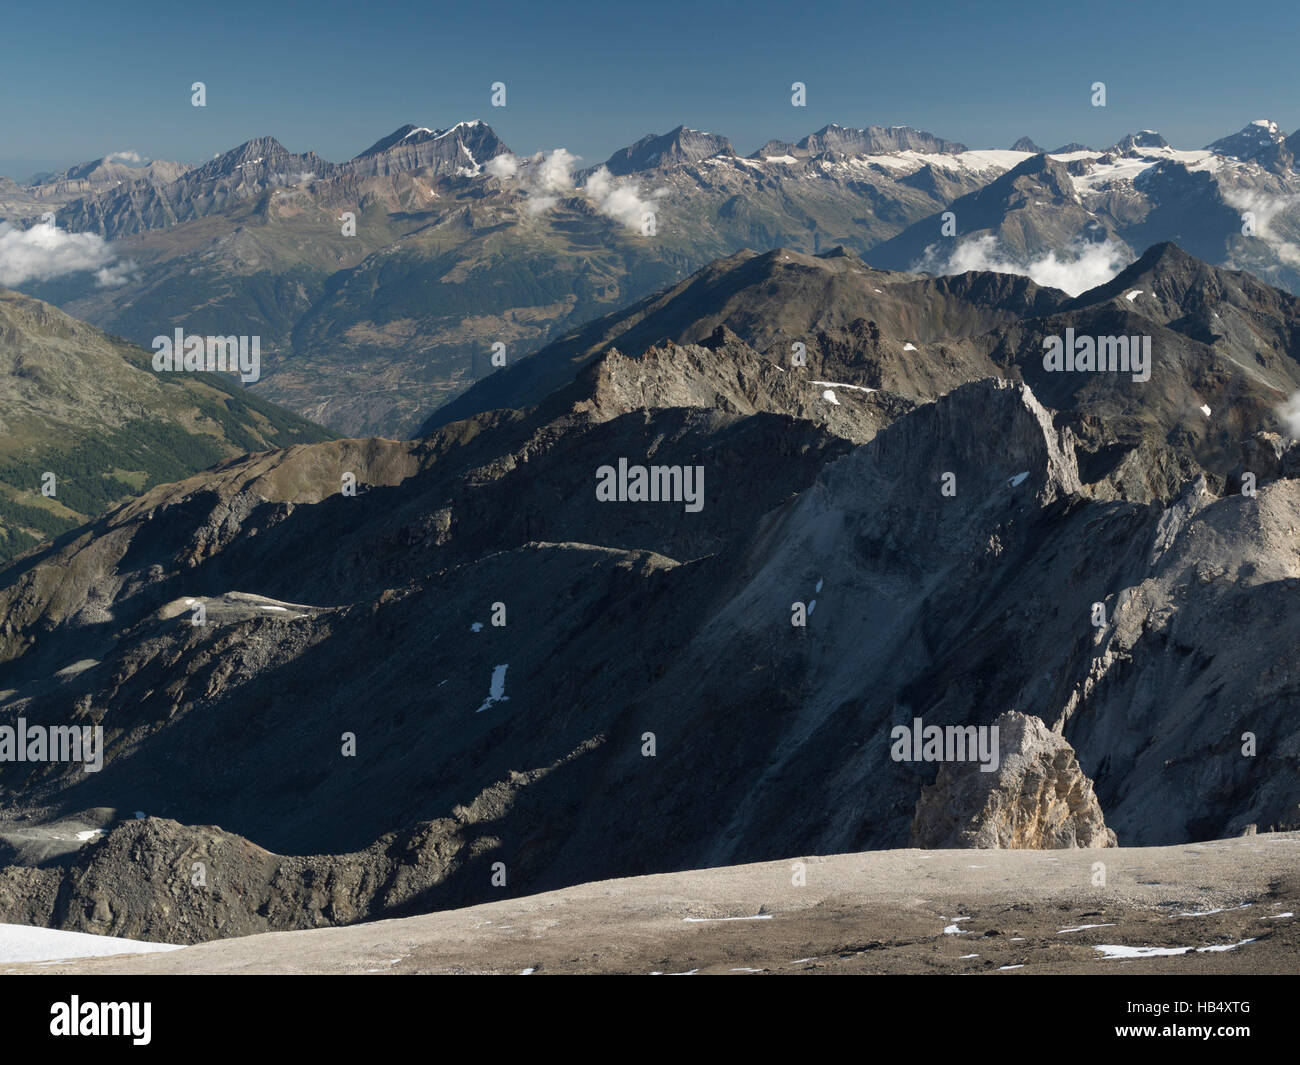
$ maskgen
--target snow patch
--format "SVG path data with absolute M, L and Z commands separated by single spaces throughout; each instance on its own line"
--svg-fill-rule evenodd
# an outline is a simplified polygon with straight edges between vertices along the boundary
M 494 667 L 490 685 L 490 692 L 488 697 L 476 711 L 476 713 L 489 709 L 496 702 L 507 701 L 509 697 L 504 694 L 505 678 L 508 664 L 502 664 Z
M 1217 945 L 1202 947 L 1182 947 L 1172 948 L 1150 947 L 1134 947 L 1123 945 L 1099 945 L 1092 948 L 1102 953 L 1105 959 L 1130 958 L 1140 958 L 1181 955 L 1190 952 L 1225 952 L 1256 941 L 1253 937 L 1233 944 Z
M 181 949 L 181 945 L 164 944 L 114 937 L 11 924 L 0 924 L 0 963 L 57 961 L 128 954 L 152 953 Z

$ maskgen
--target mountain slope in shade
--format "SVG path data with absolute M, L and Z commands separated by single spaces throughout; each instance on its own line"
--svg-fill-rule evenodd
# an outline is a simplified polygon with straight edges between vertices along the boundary
M 241 453 L 329 439 L 331 433 L 250 393 L 232 376 L 222 374 L 154 373 L 151 354 L 74 319 L 45 303 L 0 289 L 0 559 L 7 560 L 39 542 L 75 526 L 149 486 L 184 476 Z M 47 473 L 54 474 L 52 495 L 43 493 Z
M 62 867 L 0 871 L 0 917 L 49 906 L 43 917 L 79 930 L 118 933 L 151 906 L 176 855 L 201 845 L 247 882 L 269 927 L 290 928 L 436 909 L 491 898 L 490 865 L 504 860 L 515 892 L 649 871 L 902 845 L 933 767 L 890 759 L 890 729 L 901 721 L 989 724 L 1008 705 L 1031 706 L 1070 740 L 1122 845 L 1232 836 L 1248 823 L 1293 829 L 1300 792 L 1284 752 L 1296 729 L 1276 666 L 1299 633 L 1287 609 L 1300 569 L 1289 528 L 1300 514 L 1300 480 L 1263 481 L 1258 498 L 1216 497 L 1197 479 L 1171 507 L 1093 499 L 1080 477 L 1070 436 L 1022 384 L 980 381 L 897 417 L 854 448 L 809 400 L 806 414 L 772 414 L 771 403 L 794 397 L 779 371 L 741 364 L 726 391 L 770 409 L 727 409 L 690 383 L 708 356 L 661 350 L 648 367 L 606 357 L 548 411 L 461 423 L 423 444 L 337 442 L 248 459 L 211 480 L 156 489 L 47 561 L 11 568 L 3 599 L 20 634 L 7 642 L 5 710 L 39 724 L 90 716 L 106 728 L 106 767 L 98 774 L 8 764 L 0 772 L 7 805 L 41 818 L 90 807 L 129 809 L 221 830 L 129 823 L 71 857 L 68 889 L 106 898 L 102 909 L 60 905 Z M 707 505 L 688 522 L 680 506 L 599 503 L 589 492 L 595 467 L 620 455 L 705 465 Z M 1202 751 L 1206 735 L 1237 735 L 1248 721 L 1279 740 L 1249 764 L 1233 749 Z M 222 934 L 225 903 L 186 899 L 186 939 Z M 350 499 L 333 492 L 339 469 L 357 469 L 367 490 Z M 806 630 L 791 627 L 791 601 L 815 601 Z M 188 623 L 193 596 L 209 605 L 208 625 Z M 1089 619 L 1097 601 L 1115 621 L 1099 634 Z M 507 625 L 486 626 L 494 600 L 507 604 Z M 357 735 L 357 760 L 340 757 L 341 733 Z M 21 633 L 53 625 L 37 646 L 23 648 Z M 642 754 L 647 731 L 657 738 L 656 762 Z M 955 475 L 956 497 L 939 491 L 945 470 Z M 182 934 L 161 918 L 151 935 Z M 1215 618 L 1236 618 L 1230 642 Z M 110 615 L 84 608 L 105 596 Z
M 1271 394 L 1300 385 L 1294 345 L 1251 364 L 1226 340 L 1196 340 L 1197 320 L 1168 317 L 1172 292 L 1282 339 L 1294 325 L 1294 300 L 1161 247 L 1126 276 L 1155 292 L 1149 317 L 1131 292 L 1100 290 L 1078 300 L 997 274 L 938 279 L 855 274 L 861 265 L 748 256 L 697 278 L 696 309 L 730 306 L 753 338 L 733 272 L 749 268 L 754 289 L 838 286 L 864 300 L 910 285 L 915 299 L 879 302 L 880 320 L 828 321 L 803 367 L 780 363 L 719 321 L 701 341 L 656 342 L 636 355 L 600 350 L 533 408 L 482 413 L 441 427 L 419 442 L 333 441 L 251 456 L 146 494 L 0 574 L 0 711 L 35 724 L 95 722 L 106 729 L 105 767 L 0 765 L 0 797 L 32 827 L 106 808 L 180 821 L 111 827 L 108 838 L 34 871 L 12 851 L 0 876 L 0 919 L 31 912 L 78 930 L 118 933 L 156 900 L 176 854 L 201 845 L 237 861 L 263 921 L 284 928 L 414 912 L 490 899 L 491 864 L 503 860 L 522 894 L 604 877 L 904 845 L 919 797 L 938 767 L 891 758 L 891 729 L 902 722 L 987 726 L 1016 706 L 1067 739 L 1121 845 L 1171 844 L 1299 825 L 1300 787 L 1289 752 L 1299 736 L 1288 664 L 1300 627 L 1292 602 L 1300 579 L 1300 445 L 1287 441 L 1250 496 L 1230 487 L 1242 444 L 1279 427 Z M 1067 329 L 1150 334 L 1155 360 L 1150 379 L 1044 372 L 1042 336 Z M 703 468 L 702 504 L 600 499 L 598 470 L 625 462 Z M 880 322 L 927 301 L 936 320 L 968 324 L 960 342 L 896 344 Z M 186 938 L 218 935 L 230 909 L 200 898 L 186 902 Z M 799 308 L 772 302 L 776 344 Z M 1251 759 L 1239 753 L 1242 730 L 1271 738 Z M 107 913 L 66 901 L 104 894 Z M 190 624 L 193 601 L 206 604 L 208 624 Z M 339 492 L 343 473 L 356 474 L 356 496 Z
M 714 263 L 671 288 L 596 321 L 550 345 L 528 359 L 489 376 L 427 419 L 421 433 L 489 409 L 531 406 L 572 379 L 578 368 L 613 345 L 627 355 L 637 355 L 656 342 L 699 343 L 723 325 L 779 365 L 788 365 L 794 342 L 804 343 L 814 366 L 834 348 L 861 353 L 869 347 L 883 357 L 878 379 L 859 383 L 895 388 L 915 364 L 918 381 L 944 361 L 908 355 L 908 344 L 953 348 L 1023 315 L 1041 314 L 1066 302 L 1064 295 L 1017 276 L 985 274 L 932 278 L 874 270 L 843 249 L 817 257 L 779 248 L 762 254 L 747 250 Z M 991 363 L 970 354 L 961 370 L 909 392 L 912 399 L 932 398 L 958 383 L 994 373 Z
M 784 370 L 793 370 L 793 344 L 802 343 L 814 378 L 883 390 L 914 404 L 931 401 L 960 384 L 994 376 L 1025 382 L 1070 425 L 1087 479 L 1097 493 L 1169 503 L 1187 479 L 1202 471 L 1220 486 L 1237 463 L 1239 444 L 1257 430 L 1280 431 L 1279 406 L 1300 388 L 1300 300 L 1243 272 L 1212 267 L 1169 243 L 1156 246 L 1113 280 L 1073 298 L 1020 276 L 974 272 L 937 278 L 873 270 L 850 254 L 814 257 L 781 250 L 761 255 L 748 252 L 719 261 L 681 284 L 560 340 L 519 364 L 490 375 L 426 421 L 424 432 L 488 410 L 536 405 L 611 348 L 633 358 L 658 345 L 704 343 L 720 326 Z M 1045 337 L 1066 335 L 1067 328 L 1082 336 L 1149 336 L 1152 350 L 1151 379 L 1136 389 L 1128 375 L 1047 373 L 1042 364 Z

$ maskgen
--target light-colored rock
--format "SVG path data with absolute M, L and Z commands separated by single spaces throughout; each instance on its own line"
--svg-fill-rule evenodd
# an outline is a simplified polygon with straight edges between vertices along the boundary
M 1013 711 L 1002 714 L 997 721 L 1000 763 L 994 772 L 983 772 L 978 762 L 943 763 L 934 784 L 922 789 L 911 831 L 911 846 L 927 848 L 985 848 L 1040 849 L 1117 846 L 1114 832 L 1107 828 L 1090 779 L 1081 770 L 1072 747 L 1062 736 L 1049 730 L 1039 718 Z

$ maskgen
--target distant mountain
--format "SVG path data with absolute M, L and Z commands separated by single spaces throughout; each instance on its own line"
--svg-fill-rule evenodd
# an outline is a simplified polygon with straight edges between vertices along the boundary
M 133 234 L 119 238 L 140 269 L 118 289 L 97 288 L 87 280 L 29 287 L 120 334 L 145 341 L 174 319 L 196 330 L 261 334 L 267 374 L 257 388 L 276 401 L 346 433 L 409 434 L 439 404 L 491 370 L 492 344 L 503 343 L 512 362 L 575 326 L 672 283 L 717 256 L 745 247 L 787 244 L 817 253 L 841 243 L 859 251 L 996 173 L 997 162 L 978 153 L 904 162 L 902 168 L 863 163 L 859 157 L 817 156 L 817 172 L 738 157 L 724 139 L 685 128 L 647 139 L 610 159 L 618 194 L 602 201 L 583 189 L 593 171 L 575 172 L 572 187 L 542 211 L 533 211 L 527 159 L 513 179 L 480 168 L 507 148 L 482 123 L 460 123 L 445 131 L 403 126 L 345 164 L 323 164 L 314 157 L 286 157 L 278 147 L 253 141 L 162 191 L 141 188 L 66 209 L 58 223 L 83 211 Z M 617 213 L 619 202 L 655 212 L 660 225 L 649 239 Z M 879 133 L 889 142 L 936 148 L 950 143 L 902 129 Z M 155 227 L 152 221 L 178 216 L 166 197 L 182 200 L 194 219 Z M 340 222 L 346 211 L 356 216 L 356 237 L 341 238 Z M 276 171 L 307 167 L 308 177 L 279 184 Z
M 934 259 L 933 249 L 950 256 L 961 243 L 986 234 L 996 236 L 999 254 L 1008 259 L 1026 261 L 1054 248 L 1067 247 L 1078 234 L 1086 234 L 1094 240 L 1095 216 L 1084 204 L 1069 165 L 1049 155 L 1029 156 L 982 187 L 950 202 L 942 211 L 915 223 L 898 235 L 876 246 L 868 254 L 872 262 L 891 269 L 926 268 L 927 255 Z M 945 235 L 944 214 L 950 212 L 955 218 L 955 235 Z
M 1045 150 L 1038 146 L 1033 140 L 1028 137 L 1021 137 L 1016 142 L 1011 145 L 1011 151 L 1028 152 L 1034 154 L 1042 154 Z
M 1137 149 L 1153 149 L 1168 148 L 1169 144 L 1158 132 L 1150 130 L 1145 130 L 1126 135 L 1113 149 L 1116 154 L 1124 156 L 1138 154 Z
M 151 354 L 75 320 L 49 305 L 14 292 L 0 292 L 0 562 L 74 527 L 158 483 L 177 480 L 239 454 L 329 439 L 331 433 L 248 392 L 234 377 L 212 373 L 155 373 Z
M 489 168 L 509 148 L 481 121 L 439 127 L 403 125 L 342 164 L 291 153 L 269 137 L 252 141 L 162 186 L 137 180 L 58 207 L 58 226 L 104 234 L 133 266 L 117 287 L 103 287 L 90 272 L 22 286 L 88 321 L 143 344 L 175 320 L 205 332 L 260 334 L 266 365 L 261 394 L 344 433 L 401 436 L 415 432 L 432 411 L 496 369 L 494 345 L 505 345 L 508 367 L 597 319 L 681 281 L 708 263 L 746 248 L 781 248 L 816 256 L 841 246 L 877 267 L 945 273 L 983 267 L 1026 273 L 1079 292 L 1161 242 L 1172 241 L 1215 265 L 1247 269 L 1271 284 L 1300 290 L 1300 173 L 1292 167 L 1286 140 L 1251 160 L 1171 147 L 1153 130 L 1130 134 L 1104 152 L 1071 143 L 1054 153 L 964 149 L 960 143 L 907 127 L 828 125 L 794 143 L 772 142 L 749 157 L 738 156 L 724 137 L 684 127 L 645 137 L 609 157 L 610 178 L 587 187 L 599 165 L 558 178 L 528 156 Z M 49 207 L 23 187 L 0 185 L 0 210 L 24 226 Z
M 1288 139 L 1276 123 L 1262 118 L 1251 123 L 1236 134 L 1221 139 L 1208 146 L 1209 150 L 1238 160 L 1252 162 L 1274 173 L 1285 176 L 1295 170 L 1296 152 L 1300 147 L 1295 136 Z
M 1286 136 L 1275 122 L 1265 119 L 1260 119 L 1252 122 L 1238 132 L 1215 141 L 1207 146 L 1207 150 L 1246 161 L 1256 158 L 1263 152 L 1285 142 Z
M 736 155 L 732 145 L 726 137 L 680 126 L 668 133 L 661 135 L 651 134 L 611 155 L 604 165 L 614 175 L 619 176 L 667 169 L 688 164 L 693 164 L 717 155 Z
M 383 175 L 420 171 L 435 177 L 450 176 L 477 176 L 489 160 L 508 151 L 490 127 L 478 120 L 471 120 L 443 130 L 405 125 L 333 171 L 334 175 L 348 173 L 360 176 Z
M 155 186 L 168 185 L 194 168 L 188 163 L 154 161 L 142 166 L 129 166 L 112 157 L 106 157 L 77 165 L 62 172 L 44 176 L 27 187 L 27 192 L 36 199 L 43 201 L 62 202 L 116 188 L 124 184 L 142 181 Z
M 828 154 L 845 156 L 866 155 L 880 155 L 905 151 L 936 154 L 959 154 L 967 150 L 964 146 L 906 126 L 885 127 L 873 126 L 859 129 L 830 124 L 792 145 L 778 141 L 770 141 L 749 158 L 759 159 L 779 155 L 789 155 L 798 158 L 814 158 Z

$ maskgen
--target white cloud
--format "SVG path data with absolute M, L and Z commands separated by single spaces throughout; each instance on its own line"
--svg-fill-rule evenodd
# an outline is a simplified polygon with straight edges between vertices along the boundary
M 619 181 L 612 176 L 606 167 L 601 166 L 589 178 L 584 189 L 601 213 L 620 222 L 629 229 L 640 232 L 647 214 L 652 214 L 652 203 L 641 196 L 638 182 L 629 180 Z
M 1291 266 L 1300 266 L 1300 245 L 1288 240 L 1276 231 L 1273 224 L 1278 215 L 1290 211 L 1300 203 L 1300 196 L 1271 196 L 1258 190 L 1240 189 L 1223 189 L 1224 200 L 1231 206 L 1243 212 L 1250 212 L 1254 217 L 1254 235 L 1266 243 L 1279 259 Z
M 1300 392 L 1295 392 L 1279 409 L 1279 413 L 1286 424 L 1291 437 L 1300 439 Z
M 1037 258 L 1017 257 L 1001 248 L 995 235 L 985 235 L 963 242 L 945 256 L 938 245 L 931 245 L 913 269 L 938 274 L 952 274 L 980 270 L 1028 276 L 1038 284 L 1058 288 L 1074 296 L 1109 281 L 1129 264 L 1131 257 L 1122 245 L 1109 241 L 1098 243 L 1075 241 L 1062 251 L 1050 251 Z
M 534 189 L 544 192 L 566 192 L 573 189 L 572 169 L 581 159 L 561 147 L 548 153 L 538 153 L 532 159 L 533 169 L 529 172 Z
M 572 171 L 581 158 L 560 147 L 548 152 L 539 152 L 525 161 L 508 154 L 495 157 L 485 165 L 489 175 L 504 180 L 519 180 L 527 193 L 526 210 L 533 215 L 539 215 L 555 206 L 562 196 L 579 196 L 585 199 L 600 213 L 617 221 L 629 229 L 640 232 L 646 215 L 652 211 L 652 202 L 641 194 L 639 183 L 633 179 L 615 178 L 603 165 L 590 175 L 583 187 L 575 187 Z M 667 191 L 660 190 L 655 197 Z
M 43 222 L 25 230 L 19 229 L 8 223 L 0 223 L 0 285 L 11 287 L 30 281 L 44 281 L 83 271 L 95 271 L 98 284 L 111 286 L 124 283 L 128 271 L 135 268 L 133 263 L 115 263 L 116 256 L 109 243 L 96 233 L 69 233 L 48 222 Z
M 519 169 L 519 160 L 512 154 L 507 152 L 492 158 L 485 164 L 485 168 L 490 176 L 503 180 L 507 180 L 515 177 Z
M 105 158 L 109 161 L 119 161 L 139 165 L 148 161 L 148 156 L 142 156 L 137 152 L 133 150 L 125 150 L 127 151 L 113 152 L 108 154 Z
M 133 276 L 138 269 L 138 264 L 133 260 L 123 260 L 98 269 L 95 274 L 96 284 L 100 287 L 107 288 L 118 287 L 133 280 Z

